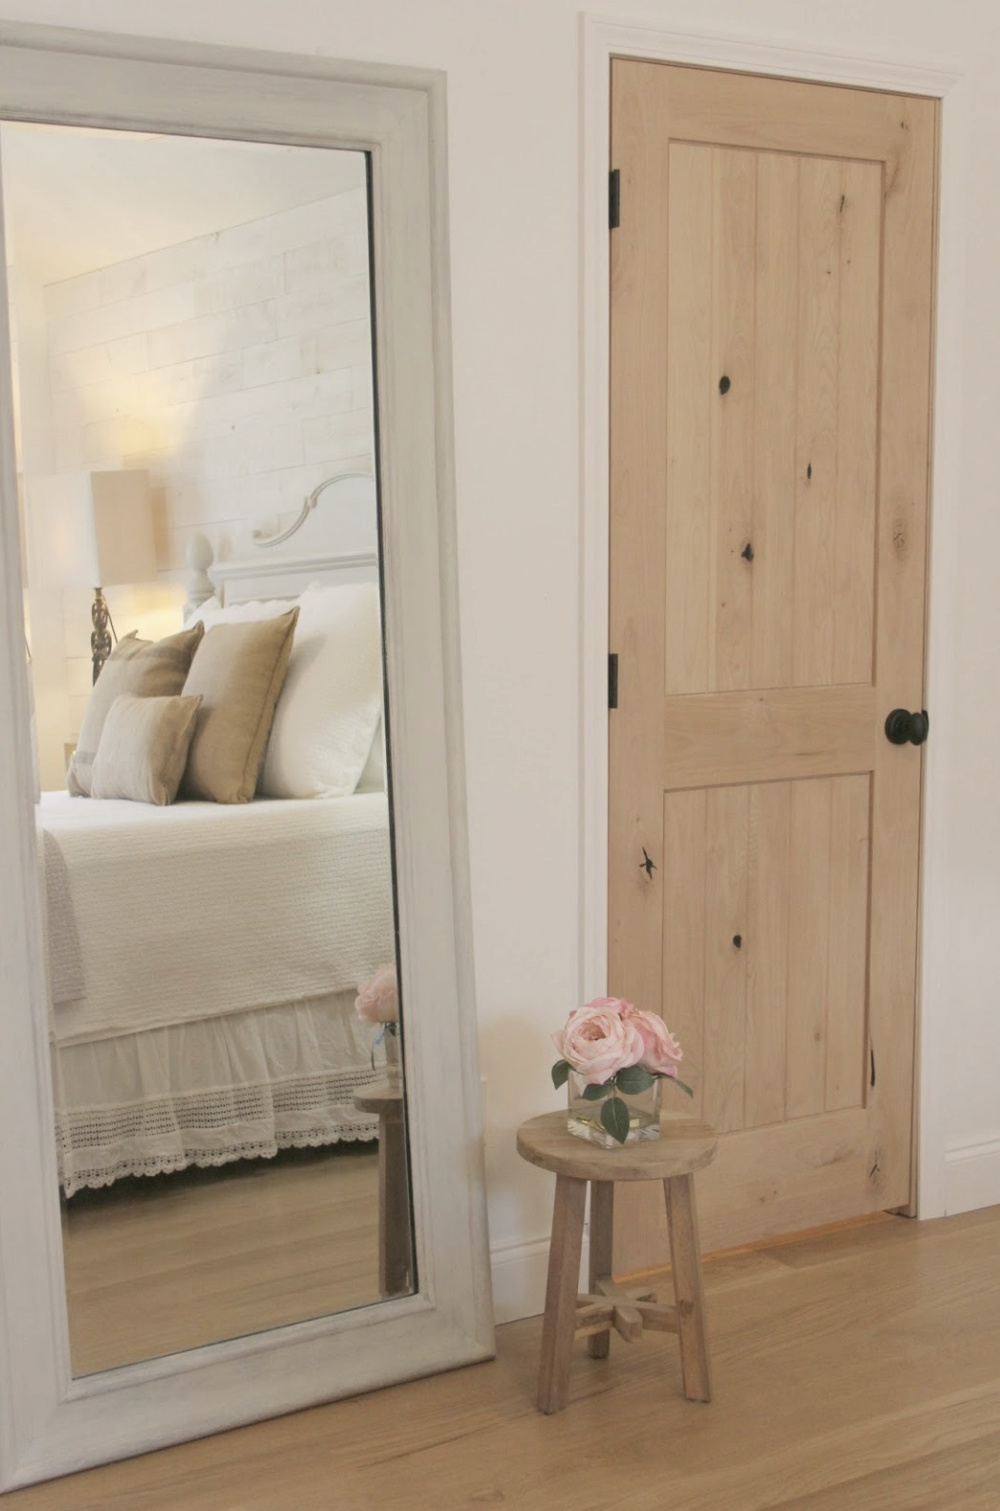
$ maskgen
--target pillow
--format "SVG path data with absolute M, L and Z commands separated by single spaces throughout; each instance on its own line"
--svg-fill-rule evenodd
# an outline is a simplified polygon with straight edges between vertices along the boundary
M 276 618 L 251 622 L 218 624 L 207 630 L 195 655 L 183 689 L 186 696 L 203 696 L 203 705 L 199 711 L 182 786 L 183 796 L 224 803 L 241 803 L 253 800 L 277 700 L 285 679 L 299 612 L 296 607 Z
M 95 799 L 121 798 L 160 805 L 174 802 L 184 772 L 197 714 L 202 701 L 201 696 L 162 696 L 140 697 L 124 693 L 116 698 L 107 715 L 92 768 L 91 796 Z
M 373 792 L 377 791 L 382 792 L 386 790 L 386 775 L 384 727 L 380 718 L 372 744 L 367 762 L 355 790 L 359 793 Z
M 296 601 L 290 598 L 271 600 L 249 600 L 224 607 L 215 596 L 202 604 L 185 624 L 202 623 L 206 630 L 220 623 L 241 623 L 278 617 L 290 609 Z
M 353 793 L 365 768 L 382 711 L 381 634 L 378 591 L 373 581 L 333 586 L 310 585 L 299 598 L 300 616 L 286 682 L 276 712 L 260 780 L 261 795 L 286 798 L 337 797 Z
M 206 600 L 193 612 L 184 618 L 183 629 L 191 628 L 195 623 L 201 622 L 204 626 L 206 618 L 221 610 L 222 606 L 217 596 L 213 595 Z
M 125 693 L 140 697 L 177 695 L 181 693 L 195 652 L 205 632 L 200 623 L 187 630 L 154 643 L 138 639 L 134 633 L 119 641 L 102 669 L 90 695 L 73 756 L 68 770 L 67 785 L 70 793 L 79 796 L 90 796 L 92 767 L 108 712 L 117 697 Z

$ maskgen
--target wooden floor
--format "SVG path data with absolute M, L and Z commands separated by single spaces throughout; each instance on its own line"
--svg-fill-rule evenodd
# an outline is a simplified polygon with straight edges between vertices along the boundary
M 1000 1208 L 925 1224 L 894 1218 L 720 1258 L 705 1268 L 716 1399 L 708 1407 L 683 1401 L 675 1339 L 659 1334 L 631 1347 L 613 1340 L 610 1361 L 591 1361 L 577 1344 L 568 1409 L 547 1419 L 533 1409 L 539 1318 L 501 1328 L 497 1361 L 193 1443 L 9 1495 L 3 1511 L 405 1511 L 505 1505 L 528 1511 L 993 1511 L 1000 1509 Z
M 314 1150 L 290 1150 L 272 1160 L 245 1161 L 218 1168 L 120 1182 L 107 1190 L 82 1192 L 63 1205 L 63 1231 L 73 1372 L 80 1375 L 370 1303 L 379 1299 L 378 1232 L 378 1153 L 374 1144 L 347 1144 Z

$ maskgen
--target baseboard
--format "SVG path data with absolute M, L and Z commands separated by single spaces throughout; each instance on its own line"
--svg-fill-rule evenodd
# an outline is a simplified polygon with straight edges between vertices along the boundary
M 494 1310 L 495 1319 L 498 1324 L 541 1314 L 544 1304 L 549 1248 L 548 1235 L 535 1240 L 495 1246 L 491 1251 Z M 589 1262 L 589 1243 L 585 1232 L 581 1262 L 581 1277 L 585 1276 Z M 585 1289 L 585 1280 L 581 1278 L 581 1289 Z
M 951 1145 L 945 1152 L 945 1211 L 949 1215 L 1000 1204 L 1000 1137 L 987 1140 Z

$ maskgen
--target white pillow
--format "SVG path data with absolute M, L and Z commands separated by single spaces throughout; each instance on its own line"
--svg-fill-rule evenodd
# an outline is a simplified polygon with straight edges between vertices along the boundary
M 188 630 L 196 623 L 200 621 L 204 623 L 206 616 L 211 615 L 220 610 L 222 606 L 219 599 L 213 595 L 203 602 L 195 612 L 185 617 L 182 627 L 183 630 Z
M 380 718 L 372 743 L 368 759 L 356 789 L 357 793 L 380 792 L 386 791 L 386 775 L 384 725 Z
M 215 596 L 205 601 L 184 624 L 185 630 L 200 621 L 207 630 L 219 624 L 227 624 L 253 622 L 279 617 L 294 606 L 295 600 L 251 600 L 223 607 Z
M 296 798 L 348 796 L 354 792 L 366 766 L 382 711 L 381 631 L 377 586 L 370 582 L 331 586 L 311 585 L 299 598 L 300 613 L 285 681 L 276 710 L 257 792 L 262 796 Z

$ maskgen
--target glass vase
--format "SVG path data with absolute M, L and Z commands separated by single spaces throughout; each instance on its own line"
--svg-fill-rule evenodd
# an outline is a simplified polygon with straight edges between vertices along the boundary
M 400 1038 L 397 1025 L 387 1026 L 384 1034 L 383 1043 L 385 1051 L 385 1069 L 386 1079 L 390 1087 L 394 1089 L 400 1089 L 402 1084 L 402 1070 Z
M 571 1133 L 603 1148 L 612 1149 L 622 1147 L 621 1142 L 611 1134 L 602 1122 L 602 1110 L 613 1095 L 625 1104 L 630 1125 L 624 1143 L 655 1139 L 660 1136 L 661 1079 L 656 1078 L 648 1089 L 640 1093 L 606 1092 L 599 1096 L 585 1094 L 594 1091 L 579 1074 L 571 1070 L 567 1080 L 568 1100 L 568 1128 Z

